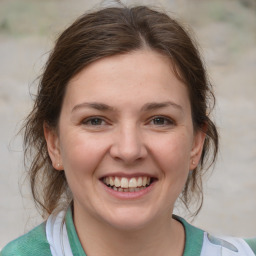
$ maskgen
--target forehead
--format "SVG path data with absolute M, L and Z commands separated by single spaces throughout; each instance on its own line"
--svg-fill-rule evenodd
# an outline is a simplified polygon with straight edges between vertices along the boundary
M 74 77 L 69 82 L 64 101 L 68 102 L 72 104 L 86 100 L 95 101 L 107 101 L 111 100 L 113 104 L 120 102 L 135 102 L 144 104 L 148 101 L 155 101 L 153 102 L 174 100 L 181 104 L 186 105 L 189 100 L 186 86 L 175 76 L 173 69 L 173 65 L 169 58 L 157 52 L 150 50 L 138 50 L 130 53 L 103 58 L 92 63 L 86 67 Z

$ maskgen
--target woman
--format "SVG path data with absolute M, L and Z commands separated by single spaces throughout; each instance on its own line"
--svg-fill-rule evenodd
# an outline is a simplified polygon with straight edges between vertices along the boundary
M 188 208 L 191 201 L 198 203 L 198 209 L 195 214 L 200 210 L 202 197 L 201 177 L 206 165 L 206 159 L 214 163 L 218 149 L 218 136 L 216 128 L 209 116 L 211 105 L 210 99 L 215 100 L 198 52 L 195 45 L 186 32 L 177 22 L 166 15 L 143 6 L 128 8 L 121 5 L 117 7 L 107 8 L 82 16 L 61 34 L 50 56 L 40 82 L 38 93 L 33 110 L 26 120 L 24 137 L 27 156 L 33 159 L 30 169 L 30 177 L 33 196 L 47 221 L 5 247 L 2 252 L 1 256 L 18 255 L 148 255 L 208 255 L 255 255 L 255 240 L 228 238 L 223 239 L 214 237 L 203 231 L 192 226 L 180 217 L 171 216 L 178 196 Z

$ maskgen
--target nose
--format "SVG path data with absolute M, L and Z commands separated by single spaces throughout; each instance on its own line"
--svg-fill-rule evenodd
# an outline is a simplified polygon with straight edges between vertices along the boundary
M 114 137 L 112 147 L 111 145 L 110 153 L 113 158 L 117 160 L 122 161 L 126 164 L 132 164 L 146 158 L 147 154 L 148 154 L 146 146 L 144 141 L 143 140 L 142 132 L 140 131 L 139 127 L 136 127 L 136 125 L 123 125 L 123 126 L 119 128 L 113 136 Z

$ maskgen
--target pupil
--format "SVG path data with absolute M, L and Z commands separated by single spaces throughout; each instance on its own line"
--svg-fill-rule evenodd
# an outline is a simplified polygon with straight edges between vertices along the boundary
M 163 124 L 164 123 L 164 119 L 162 118 L 155 118 L 154 120 L 154 124 Z
M 100 125 L 101 123 L 101 119 L 95 118 L 96 119 L 92 119 L 91 122 L 92 125 Z

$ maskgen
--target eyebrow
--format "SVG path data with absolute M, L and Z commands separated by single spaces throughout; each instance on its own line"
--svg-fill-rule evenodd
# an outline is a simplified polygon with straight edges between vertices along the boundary
M 175 103 L 170 101 L 165 101 L 167 102 L 156 102 L 148 103 L 143 106 L 142 105 L 141 111 L 144 112 L 155 110 L 168 107 L 170 106 L 175 108 L 183 112 L 183 108 L 179 105 Z M 85 102 L 74 106 L 71 112 L 73 112 L 79 109 L 84 108 L 90 108 L 95 109 L 101 111 L 113 111 L 117 110 L 113 107 L 103 103 L 91 102 Z
M 70 112 L 73 112 L 79 109 L 84 108 L 90 108 L 95 109 L 101 111 L 113 111 L 116 109 L 108 105 L 103 103 L 92 102 L 88 103 L 90 102 L 85 102 L 80 104 L 79 104 L 73 107 L 72 111 Z
M 168 107 L 170 106 L 175 108 L 183 112 L 183 108 L 179 105 L 175 103 L 170 101 L 165 101 L 167 102 L 159 102 L 161 103 L 156 102 L 148 103 L 143 106 L 141 110 L 144 112 L 150 111 L 151 110 L 155 110 Z

